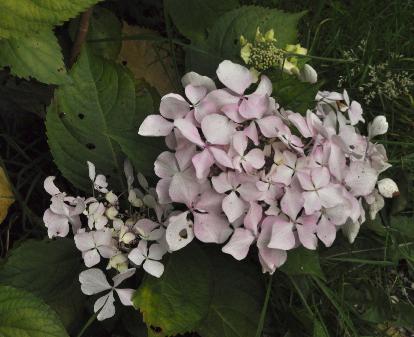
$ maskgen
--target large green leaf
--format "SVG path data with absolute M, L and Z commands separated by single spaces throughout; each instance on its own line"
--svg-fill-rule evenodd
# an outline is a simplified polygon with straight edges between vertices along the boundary
M 315 107 L 315 97 L 319 89 L 319 85 L 301 81 L 295 76 L 286 74 L 276 70 L 274 70 L 269 76 L 273 85 L 273 91 L 272 95 L 280 105 L 287 109 L 304 114 L 305 114 L 307 110 Z
M 0 38 L 23 37 L 21 36 L 30 37 L 35 33 L 42 30 L 47 30 L 54 26 L 62 23 L 75 16 L 101 0 L 61 0 L 57 1 L 43 0 L 2 0 L 0 3 Z
M 287 13 L 281 10 L 265 8 L 256 6 L 244 6 L 224 14 L 212 27 L 205 46 L 200 46 L 205 52 L 196 52 L 190 49 L 187 55 L 187 67 L 191 70 L 207 75 L 213 75 L 219 62 L 225 59 L 242 62 L 240 58 L 240 46 L 239 41 L 241 34 L 252 42 L 254 39 L 257 27 L 259 27 L 263 33 L 273 28 L 278 46 L 285 48 L 286 44 L 296 43 L 297 39 L 297 25 L 299 20 L 304 14 L 304 12 L 296 13 Z
M 134 305 L 142 311 L 144 320 L 149 327 L 153 336 L 168 336 L 191 331 L 195 331 L 203 337 L 225 336 L 230 337 L 254 337 L 256 330 L 263 298 L 263 290 L 259 271 L 250 265 L 241 263 L 218 251 L 214 248 L 208 247 L 203 250 L 193 243 L 192 245 L 171 255 L 167 263 L 165 272 L 160 279 L 147 277 L 134 296 Z
M 140 309 L 147 325 L 157 332 L 161 336 L 168 336 L 195 330 L 202 319 L 206 316 L 213 291 L 213 284 L 209 282 L 211 279 L 211 273 L 209 261 L 207 257 L 199 246 L 193 244 L 185 249 L 178 251 L 171 255 L 166 265 L 164 273 L 160 279 L 148 276 L 134 295 L 133 300 L 135 307 Z
M 110 176 L 112 187 L 119 190 L 123 188 L 123 162 L 127 156 L 138 170 L 147 176 L 153 173 L 153 162 L 161 150 L 160 142 L 151 138 L 138 136 L 137 131 L 141 122 L 145 116 L 153 111 L 152 100 L 149 94 L 136 95 L 134 81 L 130 72 L 124 67 L 99 57 L 85 49 L 72 69 L 70 74 L 74 83 L 59 87 L 56 93 L 54 101 L 49 108 L 47 114 L 46 125 L 49 145 L 56 164 L 65 177 L 76 186 L 85 190 L 90 190 L 87 171 L 86 161 L 91 161 L 96 165 L 98 171 Z
M 262 281 L 260 270 L 253 264 L 249 264 L 245 261 L 241 262 L 234 259 L 213 248 L 206 251 L 211 259 L 213 280 L 209 281 L 214 284 L 214 291 L 208 311 L 208 313 L 196 331 L 203 337 L 214 337 L 218 336 L 235 337 L 253 337 L 255 336 L 264 299 L 264 284 Z
M 225 13 L 233 9 L 237 8 L 239 4 L 238 0 L 211 0 L 207 1 L 201 0 L 168 0 L 164 2 L 173 21 L 178 30 L 185 36 L 195 42 L 203 42 L 206 38 L 208 29 Z
M 122 33 L 122 24 L 114 13 L 102 7 L 96 6 L 93 10 L 90 20 L 88 33 L 86 38 L 89 48 L 98 55 L 102 56 L 105 58 L 114 60 L 117 58 L 122 46 L 122 41 L 121 37 Z M 75 37 L 79 26 L 79 20 L 72 20 L 69 29 L 72 40 Z M 111 39 L 111 41 L 96 41 L 102 39 Z
M 320 264 L 318 253 L 315 251 L 307 249 L 303 247 L 299 247 L 288 252 L 288 257 L 286 262 L 279 270 L 289 275 L 310 275 L 318 277 L 324 279 L 324 276 Z
M 82 318 L 83 296 L 80 290 L 80 286 L 77 281 L 78 275 L 81 270 L 82 266 L 80 255 L 75 246 L 73 240 L 65 239 L 52 240 L 41 241 L 31 240 L 25 242 L 20 246 L 12 251 L 7 261 L 0 270 L 0 283 L 23 289 L 28 291 L 41 298 L 57 312 L 66 326 L 70 326 Z
M 7 40 L 0 40 L 0 68 L 9 66 L 13 75 L 27 79 L 31 77 L 36 79 L 41 82 L 49 84 L 61 84 L 69 81 L 66 71 L 61 50 L 56 37 L 52 30 L 45 30 L 33 35 L 29 37 L 11 38 Z
M 52 310 L 38 298 L 28 292 L 8 286 L 0 285 L 0 336 L 5 337 L 69 337 L 55 312 Z

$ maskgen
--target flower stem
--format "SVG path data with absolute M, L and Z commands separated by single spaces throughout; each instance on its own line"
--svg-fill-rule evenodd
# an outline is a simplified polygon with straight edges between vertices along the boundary
M 265 319 L 266 314 L 271 293 L 272 283 L 273 274 L 269 277 L 268 281 L 266 295 L 264 303 L 262 309 L 255 337 L 261 337 L 262 335 Z
M 85 324 L 82 329 L 77 336 L 78 337 L 82 337 L 85 332 L 89 327 L 95 320 L 97 316 L 98 313 L 94 313 Z

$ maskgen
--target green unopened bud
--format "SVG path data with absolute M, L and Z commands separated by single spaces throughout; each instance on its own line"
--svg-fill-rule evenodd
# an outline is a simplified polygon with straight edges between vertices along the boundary
M 302 47 L 300 44 L 296 44 L 294 45 L 288 44 L 285 49 L 287 52 L 296 54 L 305 55 L 307 54 L 307 49 Z
M 250 60 L 252 45 L 251 43 L 247 43 L 241 48 L 240 55 L 241 57 L 246 64 L 249 64 Z

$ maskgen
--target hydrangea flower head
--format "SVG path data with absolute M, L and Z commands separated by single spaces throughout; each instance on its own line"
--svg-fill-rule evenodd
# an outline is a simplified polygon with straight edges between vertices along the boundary
M 185 99 L 174 94 L 163 96 L 159 115 L 149 115 L 140 126 L 139 134 L 149 136 L 164 136 L 170 150 L 161 154 L 155 163 L 155 173 L 160 178 L 156 190 L 161 203 L 182 204 L 188 210 L 172 216 L 166 224 L 166 243 L 171 251 L 181 249 L 195 238 L 203 242 L 225 243 L 222 250 L 240 261 L 247 256 L 251 245 L 257 245 L 263 271 L 272 273 L 286 261 L 288 251 L 302 245 L 308 249 L 316 249 L 320 240 L 327 247 L 331 246 L 341 228 L 351 242 L 355 239 L 367 211 L 372 218 L 384 206 L 384 199 L 398 194 L 398 186 L 389 178 L 379 180 L 379 175 L 389 167 L 383 146 L 372 142 L 373 138 L 386 132 L 388 125 L 384 116 L 378 116 L 369 124 L 367 136 L 361 134 L 356 126 L 365 122 L 361 105 L 355 101 L 351 101 L 346 91 L 342 93 L 319 92 L 315 99 L 315 107 L 304 115 L 282 109 L 271 96 L 272 84 L 264 74 L 256 85 L 249 69 L 229 61 L 224 61 L 218 66 L 217 76 L 224 88 L 217 89 L 210 79 L 194 73 L 185 76 L 184 90 L 191 103 L 183 103 Z M 206 108 L 198 110 L 189 96 L 197 87 L 198 99 Z M 257 38 L 264 43 L 275 42 L 271 33 L 263 35 L 259 32 Z M 289 50 L 296 53 L 306 53 L 300 46 L 289 46 Z M 243 39 L 246 51 L 253 46 Z M 180 100 L 180 104 L 172 103 L 171 97 Z M 141 259 L 150 257 L 147 252 Z

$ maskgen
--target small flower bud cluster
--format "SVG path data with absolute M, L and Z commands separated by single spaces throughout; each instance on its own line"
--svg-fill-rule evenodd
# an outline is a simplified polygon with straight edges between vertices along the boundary
M 155 189 L 149 187 L 145 178 L 142 174 L 137 175 L 139 187 L 133 187 L 135 179 L 131 164 L 126 160 L 124 167 L 128 187 L 128 191 L 119 196 L 110 190 L 105 175 L 96 174 L 94 164 L 88 162 L 89 174 L 93 195 L 89 197 L 72 197 L 63 192 L 55 185 L 53 176 L 46 178 L 44 185 L 45 190 L 51 195 L 51 207 L 45 211 L 43 219 L 50 238 L 67 236 L 71 228 L 77 249 L 81 252 L 86 267 L 91 268 L 84 271 L 80 274 L 81 289 L 85 294 L 90 295 L 106 290 L 111 290 L 106 295 L 97 300 L 94 307 L 100 321 L 113 316 L 115 312 L 114 301 L 114 291 L 124 305 L 132 305 L 131 298 L 133 289 L 118 289 L 117 287 L 123 280 L 132 276 L 140 265 L 148 273 L 159 278 L 163 273 L 164 267 L 161 261 L 163 256 L 168 250 L 165 238 L 165 227 L 163 223 L 168 219 L 171 211 L 170 205 L 159 205 Z M 103 271 L 113 269 L 118 273 L 113 279 L 114 287 L 110 286 Z

